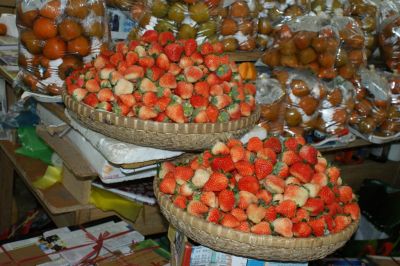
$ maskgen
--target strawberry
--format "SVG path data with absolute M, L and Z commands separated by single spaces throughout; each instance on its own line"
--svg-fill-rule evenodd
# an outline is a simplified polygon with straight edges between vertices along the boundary
M 352 188 L 348 186 L 343 186 L 339 187 L 339 201 L 343 203 L 348 203 L 352 201 L 353 199 L 353 195 Z
M 177 123 L 184 123 L 185 121 L 184 112 L 183 108 L 181 104 L 174 103 L 169 105 L 168 105 L 165 111 L 166 115 L 173 121 Z
M 200 47 L 200 52 L 203 56 L 206 55 L 211 54 L 213 53 L 213 49 L 212 45 L 208 42 L 204 42 Z
M 283 215 L 284 217 L 291 218 L 295 217 L 297 207 L 295 202 L 291 200 L 284 200 L 278 204 L 275 208 L 276 212 L 279 214 Z
M 284 180 L 281 178 L 274 175 L 268 175 L 264 180 L 264 184 L 267 190 L 272 193 L 282 193 L 284 192 L 285 184 Z
M 157 56 L 163 52 L 163 46 L 156 42 L 153 42 L 148 48 L 147 52 L 149 53 L 147 54 L 153 57 Z
M 189 57 L 185 56 L 181 58 L 179 62 L 179 67 L 183 69 L 184 69 L 190 66 L 193 66 L 194 64 L 193 60 Z
M 251 115 L 252 108 L 249 104 L 245 102 L 241 102 L 240 105 L 240 112 L 241 116 L 247 117 Z
M 224 95 L 213 96 L 211 100 L 211 103 L 216 106 L 219 110 L 223 109 L 232 103 L 232 101 L 231 97 L 226 94 L 222 94 Z
M 260 235 L 271 235 L 271 228 L 269 223 L 264 221 L 262 222 L 261 222 L 252 226 L 250 230 L 252 233 Z
M 266 213 L 266 208 L 262 207 L 263 206 L 258 206 L 258 204 L 250 204 L 246 210 L 246 213 L 249 220 L 256 224 L 261 222 L 264 218 Z
M 256 88 L 255 84 L 249 83 L 245 83 L 244 86 L 244 90 L 246 94 L 255 95 L 256 93 Z
M 275 152 L 270 148 L 263 148 L 257 152 L 257 157 L 262 159 L 271 161 L 272 164 L 275 164 L 277 159 L 277 156 Z
M 190 56 L 193 61 L 194 61 L 196 65 L 201 65 L 204 61 L 203 57 L 200 53 L 196 51 L 197 52 L 195 52 Z
M 241 117 L 240 106 L 238 103 L 232 103 L 226 108 L 231 120 L 236 120 L 240 118 Z
M 290 199 L 288 200 L 293 200 L 299 207 L 303 206 L 306 202 L 309 196 L 309 194 L 307 190 L 304 187 L 295 185 L 287 185 L 285 189 L 283 199 L 285 200 Z
M 236 218 L 236 217 L 229 213 L 225 213 L 220 223 L 222 225 L 226 227 L 233 228 L 237 227 L 241 224 L 240 223 Z
M 227 212 L 231 211 L 234 207 L 235 203 L 235 198 L 234 193 L 230 190 L 224 189 L 226 190 L 222 190 L 218 195 L 218 200 L 220 208 L 222 211 Z
M 207 107 L 208 103 L 209 103 L 208 98 L 198 95 L 193 95 L 190 99 L 190 103 L 194 108 L 198 108 Z
M 246 221 L 248 217 L 246 213 L 245 213 L 243 209 L 239 208 L 234 208 L 231 212 L 231 213 L 239 222 Z
M 159 85 L 164 88 L 168 88 L 173 89 L 177 87 L 177 84 L 175 76 L 172 74 L 168 72 L 161 76 L 161 77 L 159 81 Z
M 221 170 L 226 173 L 231 171 L 235 169 L 235 165 L 230 157 L 231 156 L 224 156 L 222 157 L 215 157 L 212 161 L 211 166 L 214 171 L 218 171 Z
M 277 214 L 275 206 L 268 206 L 270 207 L 266 208 L 266 213 L 264 219 L 269 222 L 270 222 L 274 221 L 277 217 Z
M 340 169 L 334 166 L 332 166 L 326 169 L 326 175 L 328 176 L 329 180 L 329 182 L 333 184 L 337 184 L 337 182 L 340 176 Z
M 88 93 L 83 100 L 84 103 L 92 107 L 96 107 L 99 102 L 99 101 L 95 93 Z
M 222 82 L 217 75 L 213 72 L 211 73 L 209 73 L 209 74 L 206 78 L 207 83 L 211 86 L 216 85 L 218 85 L 222 83 Z
M 336 197 L 333 191 L 327 186 L 322 186 L 318 193 L 318 197 L 319 197 L 323 200 L 326 205 L 330 205 L 331 204 L 335 201 Z
M 325 229 L 326 225 L 325 219 L 322 217 L 316 219 L 308 221 L 308 225 L 311 227 L 313 235 L 317 237 L 323 236 L 324 234 Z
M 112 85 L 116 85 L 116 84 L 120 83 L 121 79 L 125 78 L 124 77 L 120 71 L 113 71 L 112 73 L 111 71 L 110 77 L 110 81 Z M 114 92 L 116 89 L 117 88 L 114 88 Z
M 128 80 L 133 81 L 137 80 L 144 77 L 144 71 L 143 67 L 135 65 L 131 66 L 130 66 L 125 70 L 124 75 L 123 77 Z
M 324 202 L 322 199 L 318 198 L 308 198 L 306 202 L 302 208 L 308 211 L 309 211 L 311 216 L 317 216 L 323 212 L 324 210 Z
M 245 176 L 247 175 L 250 176 L 254 174 L 254 165 L 247 161 L 243 160 L 240 161 L 235 163 L 235 166 L 237 170 L 240 175 Z
M 224 174 L 217 172 L 213 172 L 205 185 L 204 184 L 203 191 L 211 191 L 218 192 L 223 190 L 227 188 L 229 180 L 228 179 Z
M 299 152 L 299 155 L 302 159 L 310 164 L 315 165 L 317 162 L 317 152 L 318 152 L 316 148 L 312 146 L 308 145 L 303 145 L 305 146 L 302 146 Z
M 131 94 L 121 94 L 123 95 L 119 95 L 119 100 L 125 105 L 130 108 L 132 108 L 136 103 L 136 101 L 133 95 Z
M 271 202 L 272 201 L 272 197 L 271 193 L 264 189 L 262 189 L 257 192 L 256 196 L 260 205 L 265 206 Z
M 102 69 L 101 69 L 99 73 L 99 77 L 102 79 L 109 79 L 111 77 L 111 73 L 115 71 L 115 69 L 111 67 L 107 67 Z
M 293 234 L 296 237 L 302 238 L 306 238 L 310 236 L 312 232 L 312 230 L 310 226 L 305 222 L 301 222 L 297 223 L 294 223 L 292 228 Z
M 171 194 L 171 195 L 175 193 L 176 185 L 175 179 L 172 177 L 164 177 L 160 182 L 159 188 L 162 193 L 167 194 Z
M 112 111 L 112 107 L 111 103 L 107 102 L 101 102 L 96 105 L 96 109 L 97 109 L 110 112 Z
M 216 72 L 215 72 L 219 79 L 223 81 L 230 81 L 232 76 L 232 71 L 228 65 L 224 64 L 223 64 L 219 66 Z
M 337 201 L 336 203 L 336 201 L 328 205 L 326 205 L 327 213 L 328 215 L 333 216 L 337 214 L 345 213 L 343 209 Z
M 307 190 L 309 194 L 310 197 L 317 197 L 317 196 L 319 192 L 321 187 L 317 184 L 307 183 L 305 184 L 304 185 L 304 186 Z
M 313 169 L 311 168 L 309 164 L 299 162 L 294 164 L 289 168 L 289 170 L 290 174 L 299 179 L 301 182 L 306 183 L 310 182 L 312 177 L 314 173 Z
M 157 113 L 154 109 L 154 108 L 146 106 L 141 106 L 138 108 L 137 117 L 144 120 L 150 120 L 156 117 L 157 117 Z
M 195 66 L 191 66 L 185 69 L 184 68 L 184 73 L 186 81 L 193 83 L 197 82 L 199 80 L 203 77 L 203 72 L 199 67 Z
M 222 42 L 216 42 L 212 44 L 213 49 L 214 53 L 218 54 L 222 54 L 224 51 L 224 46 Z
M 327 176 L 324 173 L 318 172 L 314 174 L 310 182 L 314 184 L 317 184 L 322 187 L 327 185 L 328 184 L 328 180 Z
M 358 220 L 360 216 L 360 209 L 358 204 L 356 203 L 349 203 L 344 206 L 343 211 L 345 214 L 349 214 L 353 221 L 354 220 Z
M 85 87 L 88 91 L 89 92 L 99 92 L 100 90 L 100 86 L 98 82 L 94 79 L 91 79 L 87 81 L 86 80 Z
M 137 40 L 133 40 L 129 42 L 128 44 L 128 48 L 131 52 L 132 51 L 140 44 L 140 41 Z
M 219 112 L 218 108 L 213 105 L 209 104 L 211 105 L 208 105 L 206 111 L 209 122 L 214 123 L 218 121 L 219 113 Z
M 169 43 L 173 43 L 175 40 L 175 38 L 172 32 L 166 31 L 167 32 L 163 32 L 159 33 L 158 39 L 158 43 L 163 46 L 167 45 Z
M 152 67 L 147 69 L 146 72 L 146 77 L 150 79 L 155 82 L 155 81 L 159 80 L 162 75 L 164 74 L 164 70 L 156 66 L 152 66 Z
M 145 106 L 152 107 L 157 103 L 158 99 L 156 93 L 152 92 L 146 92 L 143 94 L 142 101 Z
M 218 68 L 220 64 L 220 60 L 219 56 L 212 54 L 210 54 L 205 56 L 204 61 L 205 64 L 210 71 L 216 71 Z
M 310 220 L 310 216 L 309 211 L 306 210 L 302 208 L 298 208 L 296 212 L 296 214 L 294 218 L 292 218 L 292 222 L 295 223 L 302 222 L 306 222 Z
M 276 218 L 272 223 L 273 228 L 274 232 L 284 237 L 293 237 L 293 233 L 292 229 L 293 225 L 290 219 L 286 218 Z
M 151 80 L 147 78 L 144 78 L 140 81 L 139 86 L 139 90 L 142 92 L 150 91 L 154 92 L 157 92 L 157 87 Z
M 136 64 L 138 62 L 139 58 L 138 54 L 137 53 L 133 51 L 130 51 L 126 54 L 125 59 L 125 60 L 128 66 L 132 66 Z
M 255 171 L 256 176 L 259 180 L 264 178 L 271 174 L 273 170 L 273 165 L 270 161 L 258 158 L 255 161 L 254 165 Z
M 295 151 L 291 150 L 287 150 L 282 153 L 281 161 L 285 163 L 289 166 L 290 166 L 296 163 L 301 162 L 301 158 L 300 157 Z
M 219 222 L 221 215 L 221 213 L 218 208 L 211 208 L 208 213 L 206 219 L 209 222 L 217 224 Z
M 115 53 L 111 56 L 109 60 L 112 65 L 114 66 L 118 66 L 118 64 L 124 60 L 124 57 L 122 53 L 117 52 Z
M 103 88 L 97 93 L 97 97 L 100 102 L 107 102 L 112 101 L 114 100 L 114 96 L 112 90 L 108 88 Z
M 230 152 L 231 157 L 233 162 L 235 163 L 243 159 L 244 157 L 245 152 L 244 148 L 240 145 L 236 145 L 236 146 L 231 147 Z
M 204 169 L 197 169 L 194 174 L 191 181 L 197 188 L 201 188 L 206 184 L 210 177 L 210 172 Z
M 337 215 L 334 219 L 334 221 L 335 227 L 333 228 L 332 233 L 338 233 L 344 230 L 347 226 L 351 224 L 351 218 L 348 216 L 341 215 Z
M 163 53 L 159 55 L 156 60 L 156 66 L 163 70 L 168 71 L 170 67 L 170 62 L 166 54 Z
M 126 54 L 129 50 L 129 49 L 126 43 L 121 41 L 121 42 L 116 43 L 115 48 L 116 52 L 123 53 L 121 54 Z
M 300 143 L 298 143 L 297 139 L 294 137 L 291 137 L 287 138 L 284 142 L 284 147 L 288 150 L 296 151 L 297 152 L 300 148 L 301 147 Z
M 263 144 L 261 140 L 257 137 L 254 137 L 250 138 L 247 144 L 247 150 L 254 152 L 257 152 L 263 149 Z
M 141 41 L 148 43 L 157 42 L 158 40 L 158 32 L 154 30 L 148 30 L 144 32 L 144 33 L 140 38 Z
M 285 185 L 291 185 L 289 184 L 298 185 L 300 186 L 301 184 L 300 180 L 294 177 L 291 176 L 285 179 Z
M 251 193 L 256 194 L 260 188 L 260 186 L 258 180 L 253 176 L 245 176 L 239 180 L 238 183 L 238 189 L 241 191 L 247 191 Z
M 179 194 L 186 197 L 189 197 L 193 195 L 196 188 L 194 186 L 191 182 L 180 181 L 181 184 L 179 188 Z
M 185 181 L 189 181 L 194 174 L 194 172 L 190 167 L 186 166 L 177 166 L 175 169 L 174 173 L 176 181 L 178 184 L 182 184 L 184 180 Z
M 158 99 L 154 107 L 155 107 L 157 111 L 162 112 L 164 112 L 171 101 L 171 98 L 164 96 L 163 96 L 159 98 Z
M 173 174 L 171 173 L 174 171 L 175 167 L 175 166 L 172 162 L 166 161 L 161 164 L 158 172 L 158 176 L 161 180 L 162 179 L 169 173 Z
M 209 208 L 203 203 L 201 201 L 197 200 L 192 200 L 188 203 L 187 207 L 187 211 L 188 213 L 198 217 L 200 217 L 206 213 L 207 213 Z
M 218 206 L 218 200 L 215 193 L 211 191 L 205 191 L 201 193 L 200 197 L 200 201 L 206 205 L 211 208 L 217 208 Z
M 193 93 L 193 84 L 183 81 L 179 81 L 175 90 L 175 94 L 179 96 L 183 99 L 189 99 L 192 97 Z
M 334 220 L 331 215 L 328 215 L 326 214 L 322 216 L 324 218 L 326 225 L 327 229 L 331 232 L 333 231 L 335 226 L 334 224 Z
M 174 62 L 178 62 L 180 59 L 184 49 L 182 46 L 177 43 L 172 43 L 170 44 L 169 44 L 164 47 L 164 51 L 170 61 Z
M 325 173 L 325 171 L 327 167 L 327 160 L 325 158 L 321 157 L 318 156 L 317 158 L 318 162 L 314 167 L 315 171 L 321 173 Z
M 208 98 L 210 94 L 210 87 L 207 82 L 203 81 L 198 81 L 200 82 L 195 83 L 194 88 L 195 93 L 204 97 Z
M 217 141 L 213 146 L 211 150 L 211 153 L 214 155 L 225 155 L 230 154 L 230 151 L 226 144 L 220 141 Z
M 212 96 L 216 96 L 223 95 L 224 93 L 222 86 L 219 84 L 214 84 L 210 87 L 209 92 L 209 94 Z M 234 99 L 235 99 L 237 98 L 230 96 Z M 208 80 L 207 83 L 208 85 Z
M 147 53 L 145 47 L 141 45 L 137 45 L 134 49 L 134 53 L 135 52 L 138 54 L 139 58 L 142 57 L 147 56 Z
M 197 47 L 197 42 L 193 39 L 189 39 L 187 40 L 186 41 L 184 47 L 184 51 L 186 56 L 191 56 L 195 51 L 196 53 Z
M 243 190 L 241 191 L 239 191 L 239 198 L 237 207 L 243 209 L 243 210 L 248 208 L 249 205 L 253 203 L 257 203 L 257 198 L 253 193 Z
M 278 137 L 270 136 L 272 137 L 270 137 L 264 141 L 264 148 L 270 148 L 276 153 L 280 153 L 282 149 L 282 146 L 280 141 Z
M 187 199 L 186 197 L 181 195 L 178 195 L 174 198 L 173 202 L 174 206 L 179 207 L 177 208 L 185 209 L 187 205 Z
M 104 56 L 100 55 L 96 57 L 93 63 L 94 67 L 98 70 L 99 70 L 103 69 L 106 65 L 108 60 L 104 57 Z
M 273 174 L 279 177 L 284 178 L 288 177 L 289 173 L 289 167 L 283 162 L 278 162 L 274 165 Z
M 174 75 L 174 76 L 178 76 L 181 73 L 182 69 L 179 65 L 175 63 L 171 63 L 170 65 L 170 69 L 169 67 L 168 72 Z M 180 80 L 183 79 L 179 77 Z

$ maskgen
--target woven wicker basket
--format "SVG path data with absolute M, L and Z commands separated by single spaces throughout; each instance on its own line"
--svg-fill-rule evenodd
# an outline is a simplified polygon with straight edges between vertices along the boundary
M 159 180 L 156 176 L 153 187 L 160 207 L 163 214 L 174 227 L 188 237 L 199 243 L 212 249 L 245 257 L 250 257 L 270 261 L 289 261 L 298 262 L 315 260 L 325 257 L 344 245 L 350 238 L 356 230 L 358 226 L 358 221 L 352 223 L 346 229 L 339 233 L 321 237 L 301 238 L 287 238 L 275 236 L 262 236 L 230 229 L 222 226 L 207 222 L 188 213 L 174 206 L 169 197 L 158 190 Z
M 258 106 L 251 116 L 234 121 L 221 123 L 187 123 L 183 124 L 148 121 L 135 118 L 120 116 L 110 112 L 102 112 L 74 100 L 64 92 L 63 99 L 66 106 L 72 113 L 71 115 L 87 127 L 95 131 L 116 139 L 122 141 L 139 145 L 162 149 L 191 151 L 192 150 L 204 150 L 210 148 L 217 140 L 224 141 L 230 138 L 239 138 L 255 126 L 260 116 L 260 109 Z

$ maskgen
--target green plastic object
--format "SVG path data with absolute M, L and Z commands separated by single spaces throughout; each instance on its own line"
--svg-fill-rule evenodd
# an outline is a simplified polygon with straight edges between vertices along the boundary
M 22 127 L 17 130 L 20 143 L 21 147 L 14 151 L 18 154 L 32 158 L 38 159 L 51 166 L 52 162 L 51 157 L 52 157 L 53 151 L 36 133 L 35 127 Z

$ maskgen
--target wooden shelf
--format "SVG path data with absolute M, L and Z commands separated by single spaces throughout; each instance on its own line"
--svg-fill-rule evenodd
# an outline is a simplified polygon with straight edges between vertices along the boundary
M 325 147 L 327 148 L 321 147 L 323 148 L 318 148 L 319 151 L 323 153 L 331 152 L 348 149 L 354 148 L 358 148 L 367 146 L 374 145 L 374 144 L 365 140 L 357 138 L 356 140 L 347 144 L 342 144 L 338 143 L 338 144 L 331 147 Z

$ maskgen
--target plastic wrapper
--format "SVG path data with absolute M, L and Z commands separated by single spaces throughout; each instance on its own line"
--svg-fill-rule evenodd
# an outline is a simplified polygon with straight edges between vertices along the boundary
M 389 84 L 391 94 L 390 95 L 390 105 L 387 120 L 382 124 L 380 128 L 384 136 L 392 136 L 400 133 L 400 74 L 397 73 L 383 72 L 383 75 L 387 80 Z
M 286 106 L 286 93 L 280 82 L 276 79 L 271 78 L 270 76 L 264 73 L 257 78 L 256 83 L 257 91 L 256 95 L 256 99 L 257 103 L 261 106 L 260 126 L 264 127 L 268 132 L 270 134 L 282 134 L 284 130 L 284 117 Z
M 379 24 L 379 32 L 378 34 L 379 46 L 381 54 L 382 55 L 386 65 L 392 70 L 400 71 L 400 14 L 399 16 L 400 8 L 400 4 L 397 4 L 391 1 L 386 1 L 381 3 L 379 11 L 379 16 L 378 20 Z
M 266 50 L 261 59 L 263 63 L 272 68 L 279 66 L 294 68 L 310 69 L 321 78 L 334 78 L 337 74 L 335 67 L 335 62 L 340 43 L 339 33 L 331 24 L 331 20 L 313 16 L 303 16 L 289 21 L 278 28 L 275 33 L 275 41 L 272 47 Z
M 20 70 L 16 80 L 24 89 L 44 94 L 56 95 L 61 94 L 64 80 L 71 71 L 82 66 L 82 64 L 89 61 L 108 45 L 108 22 L 105 13 L 105 2 L 101 0 L 92 0 L 88 1 L 78 0 L 17 0 L 17 25 L 20 35 L 18 64 L 19 62 Z
M 310 7 L 311 11 L 315 13 L 317 15 L 325 14 L 326 15 L 343 15 L 345 9 L 346 9 L 348 1 L 344 0 L 328 0 L 330 1 L 322 0 L 311 0 L 310 3 Z
M 360 79 L 355 84 L 355 104 L 354 109 L 350 116 L 349 122 L 350 126 L 354 128 L 359 132 L 365 136 L 375 135 L 382 136 L 381 126 L 387 122 L 390 105 L 390 88 L 386 78 L 378 72 L 372 67 L 369 69 L 363 68 L 359 70 Z
M 318 119 L 316 124 L 315 129 L 325 134 L 332 135 L 342 135 L 348 132 L 348 120 L 352 111 L 354 107 L 354 88 L 353 84 L 349 81 L 344 80 L 342 77 L 338 77 L 333 80 L 327 84 L 327 89 L 326 94 L 322 101 Z
M 206 40 L 212 42 L 217 40 L 217 31 L 219 23 L 218 18 L 218 14 L 219 0 L 213 1 L 177 1 L 155 0 L 143 0 L 132 5 L 130 13 L 133 19 L 138 21 L 139 25 L 138 29 L 133 29 L 130 36 L 131 39 L 136 39 L 148 30 L 154 30 L 161 32 L 170 31 L 174 33 L 177 38 L 182 39 L 187 39 L 194 38 L 198 43 L 202 43 Z
M 378 10 L 377 1 L 371 0 L 348 0 L 347 8 L 345 8 L 344 15 L 353 17 L 359 25 L 363 32 L 364 33 L 367 59 L 368 57 L 369 59 L 377 47 L 377 23 L 376 19 Z

